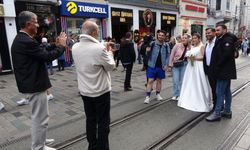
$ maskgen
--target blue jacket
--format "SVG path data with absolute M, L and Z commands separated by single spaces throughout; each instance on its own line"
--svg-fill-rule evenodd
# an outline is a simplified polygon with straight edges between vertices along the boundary
M 153 41 L 155 42 L 151 43 L 151 50 L 152 51 L 148 52 L 148 66 L 154 68 L 155 68 L 156 63 L 158 55 L 159 55 L 159 51 L 161 50 L 161 56 L 162 68 L 164 68 L 168 63 L 168 61 L 170 49 L 169 45 L 166 43 L 165 42 L 161 48 L 160 50 L 160 45 L 157 41 Z

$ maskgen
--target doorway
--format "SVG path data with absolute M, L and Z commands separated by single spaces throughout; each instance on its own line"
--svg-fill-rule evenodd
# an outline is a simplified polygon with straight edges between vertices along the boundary
M 132 24 L 121 24 L 119 25 L 112 25 L 112 38 L 115 38 L 116 42 L 120 43 L 121 40 L 124 36 L 125 38 L 126 33 L 130 31 L 131 31 Z
M 2 41 L 0 45 L 0 58 L 1 56 L 0 61 L 1 61 L 0 64 L 0 73 L 5 72 L 11 71 L 11 65 L 10 56 L 9 52 L 8 43 L 7 39 L 5 26 L 4 19 L 3 17 L 0 17 L 0 27 L 1 31 L 0 34 L 0 38 Z

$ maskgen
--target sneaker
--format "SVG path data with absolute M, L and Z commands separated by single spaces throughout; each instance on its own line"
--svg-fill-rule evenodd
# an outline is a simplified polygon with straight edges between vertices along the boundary
M 232 117 L 232 112 L 230 111 L 229 113 L 227 112 L 222 111 L 221 113 L 221 117 L 228 118 L 226 119 L 231 119 Z
M 206 121 L 211 122 L 220 121 L 221 119 L 221 114 L 216 114 L 218 113 L 214 112 L 211 114 L 207 117 L 206 116 Z
M 177 98 L 178 97 L 174 96 L 170 99 L 175 100 L 177 100 Z
M 156 96 L 158 101 L 160 101 L 164 99 L 159 95 L 161 94 L 157 94 Z
M 44 148 L 44 150 L 57 150 L 55 148 L 49 147 L 45 145 Z
M 50 95 L 47 95 L 47 100 L 49 101 L 53 99 L 54 98 L 52 94 L 48 94 Z
M 46 145 L 50 145 L 54 143 L 56 141 L 53 139 L 46 139 L 45 143 Z
M 29 104 L 29 100 L 24 98 L 23 98 L 15 103 L 19 104 L 17 105 L 20 106 Z
M 4 110 L 4 105 L 1 101 L 0 103 L 0 111 L 3 110 Z
M 144 101 L 145 104 L 149 104 L 150 100 L 150 97 L 148 96 L 147 95 Z

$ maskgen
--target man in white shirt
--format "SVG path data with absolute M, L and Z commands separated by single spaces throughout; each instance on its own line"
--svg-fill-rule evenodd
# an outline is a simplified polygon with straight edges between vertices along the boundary
M 206 30 L 206 34 L 207 42 L 206 44 L 204 56 L 203 63 L 205 73 L 208 77 L 210 85 L 212 90 L 213 101 L 214 107 L 216 103 L 216 80 L 214 76 L 212 75 L 211 70 L 209 66 L 210 66 L 211 57 L 214 45 L 215 45 L 216 39 L 215 29 L 213 28 L 207 28 Z
M 86 116 L 86 124 L 87 138 L 89 145 L 88 149 L 95 150 L 109 150 L 109 139 L 108 141 L 110 118 L 110 102 L 111 80 L 109 71 L 112 71 L 115 67 L 115 62 L 113 58 L 112 47 L 111 49 L 110 43 L 106 43 L 106 49 L 104 45 L 97 40 L 99 35 L 98 26 L 93 20 L 88 20 L 83 23 L 82 30 L 83 34 L 81 34 L 79 38 L 79 42 L 74 44 L 72 48 L 72 53 L 76 68 L 78 84 L 78 88 L 82 97 L 84 104 L 84 108 Z

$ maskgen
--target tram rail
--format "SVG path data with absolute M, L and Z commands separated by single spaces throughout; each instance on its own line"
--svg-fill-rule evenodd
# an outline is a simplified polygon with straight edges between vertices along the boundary
M 146 150 L 162 150 L 168 146 L 179 138 L 194 127 L 204 119 L 208 114 L 209 113 L 201 113 L 199 114 L 194 116 L 190 119 L 186 121 L 182 124 L 178 126 L 171 132 L 169 134 L 158 140 L 154 143 L 145 149 Z M 129 114 L 123 117 L 118 119 L 111 122 L 110 127 L 111 128 L 125 123 L 141 115 L 151 111 L 168 102 L 172 99 L 168 98 L 163 101 L 156 103 L 150 105 L 135 112 Z M 86 133 L 84 133 L 73 138 L 58 144 L 54 146 L 57 150 L 62 150 L 71 146 L 84 140 L 86 140 Z M 241 92 L 248 86 L 250 85 L 250 81 L 248 81 L 242 84 L 233 91 L 232 96 L 234 97 Z M 246 67 L 250 65 L 250 64 L 238 68 L 241 70 Z

